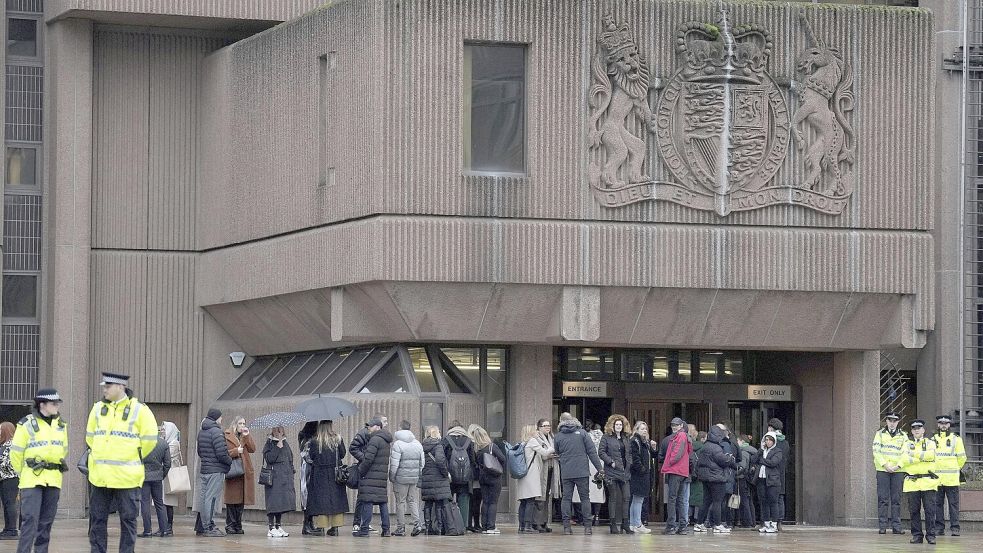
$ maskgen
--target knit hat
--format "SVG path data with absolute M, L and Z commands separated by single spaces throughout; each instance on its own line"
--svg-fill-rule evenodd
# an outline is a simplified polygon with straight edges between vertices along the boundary
M 222 412 L 216 408 L 210 408 L 207 413 L 206 418 L 216 421 L 222 416 Z
M 768 425 L 778 431 L 782 431 L 783 429 L 783 424 L 779 419 L 775 418 L 771 418 L 768 422 Z

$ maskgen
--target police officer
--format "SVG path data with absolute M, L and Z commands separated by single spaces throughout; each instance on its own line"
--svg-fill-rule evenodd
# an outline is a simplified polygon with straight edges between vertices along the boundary
M 876 471 L 876 480 L 878 500 L 879 534 L 885 534 L 890 523 L 893 534 L 904 534 L 901 525 L 901 508 L 900 503 L 905 474 L 901 468 L 903 448 L 908 438 L 906 433 L 898 428 L 900 419 L 899 415 L 893 411 L 885 414 L 885 426 L 876 432 L 873 441 L 873 458 Z
M 907 474 L 904 481 L 903 490 L 906 495 L 909 507 L 912 535 L 910 543 L 923 543 L 923 539 L 930 544 L 935 544 L 935 515 L 936 495 L 939 479 L 935 472 L 935 463 L 936 455 L 935 442 L 930 438 L 925 437 L 924 421 L 919 418 L 911 422 L 912 437 L 905 443 L 904 468 Z M 923 508 L 925 517 L 924 534 L 922 529 L 921 512 Z
M 55 389 L 40 389 L 34 397 L 34 411 L 19 421 L 12 440 L 9 457 L 14 470 L 19 473 L 21 505 L 21 532 L 16 553 L 29 553 L 33 550 L 38 553 L 47 553 L 52 524 L 56 514 L 62 480 L 62 473 L 68 470 L 65 459 L 68 454 L 68 437 L 66 425 L 57 412 L 62 401 Z
M 967 459 L 962 438 L 950 430 L 952 419 L 947 415 L 936 416 L 937 426 L 937 431 L 933 438 L 936 446 L 936 468 L 935 472 L 939 477 L 939 485 L 936 497 L 936 535 L 944 535 L 945 530 L 944 519 L 944 509 L 946 498 L 948 498 L 949 509 L 950 531 L 952 536 L 960 536 L 959 509 L 959 499 L 960 471 L 965 464 Z
M 86 441 L 91 450 L 88 462 L 88 478 L 91 485 L 89 539 L 91 553 L 105 553 L 107 549 L 107 523 L 111 503 L 116 499 L 122 526 L 119 545 L 119 553 L 133 553 L 137 534 L 136 520 L 144 477 L 142 453 L 149 454 L 157 444 L 158 434 L 157 423 L 150 409 L 138 401 L 127 388 L 129 376 L 103 372 L 102 376 L 103 400 L 94 404 L 88 418 Z

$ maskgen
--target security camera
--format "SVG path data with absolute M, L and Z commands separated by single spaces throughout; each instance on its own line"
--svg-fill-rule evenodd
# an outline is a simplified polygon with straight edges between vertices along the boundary
M 241 368 L 243 364 L 246 354 L 243 352 L 233 352 L 228 355 L 232 364 L 236 368 Z

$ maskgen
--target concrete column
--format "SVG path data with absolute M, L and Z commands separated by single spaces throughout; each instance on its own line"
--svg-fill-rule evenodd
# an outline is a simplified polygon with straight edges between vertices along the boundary
M 833 466 L 832 477 L 834 520 L 836 525 L 861 526 L 873 526 L 877 520 L 876 482 L 872 460 L 871 443 L 872 437 L 879 425 L 879 384 L 880 362 L 879 351 L 841 352 L 833 355 Z M 809 479 L 808 464 L 804 463 L 804 479 Z
M 507 403 L 509 434 L 506 438 L 513 442 L 520 440 L 522 427 L 527 424 L 534 424 L 541 418 L 551 418 L 552 406 L 552 382 L 553 348 L 549 346 L 513 346 L 511 350 L 510 372 L 508 380 Z M 516 481 L 510 478 L 508 485 L 509 504 L 514 506 L 516 502 L 515 495 Z M 515 510 L 510 508 L 508 520 L 513 520 Z
M 88 355 L 89 322 L 91 166 L 92 152 L 92 89 L 93 45 L 92 22 L 67 18 L 53 23 L 47 28 L 46 73 L 44 105 L 46 148 L 44 153 L 47 178 L 45 232 L 47 243 L 45 274 L 46 296 L 41 385 L 55 385 L 65 400 L 62 412 L 69 423 L 70 439 L 70 461 L 75 462 L 83 452 L 85 425 L 89 409 L 95 400 Z M 67 472 L 59 506 L 62 515 L 81 516 L 86 503 L 84 482 L 77 470 Z
M 953 109 L 936 109 L 935 137 L 936 167 L 934 184 L 937 195 L 935 206 L 933 235 L 935 239 L 936 292 L 935 327 L 918 362 L 918 414 L 927 419 L 943 412 L 952 412 L 958 409 L 963 356 L 959 348 L 959 336 L 962 331 L 962 293 L 958 282 L 962 268 L 959 263 L 959 243 L 961 232 L 959 224 L 962 165 L 960 157 L 960 112 L 962 73 L 942 70 L 941 60 L 952 55 L 957 47 L 962 45 L 962 23 L 960 17 L 960 2 L 945 0 L 921 0 L 918 5 L 933 10 L 938 53 L 935 60 L 936 65 L 935 102 L 937 106 L 953 106 Z

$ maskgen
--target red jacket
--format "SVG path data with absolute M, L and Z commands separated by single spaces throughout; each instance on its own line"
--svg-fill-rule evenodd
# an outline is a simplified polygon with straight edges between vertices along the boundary
M 661 474 L 676 474 L 688 478 L 690 474 L 689 461 L 692 450 L 692 445 L 689 441 L 687 433 L 682 430 L 675 433 L 669 443 L 667 449 L 664 463 L 661 470 Z

